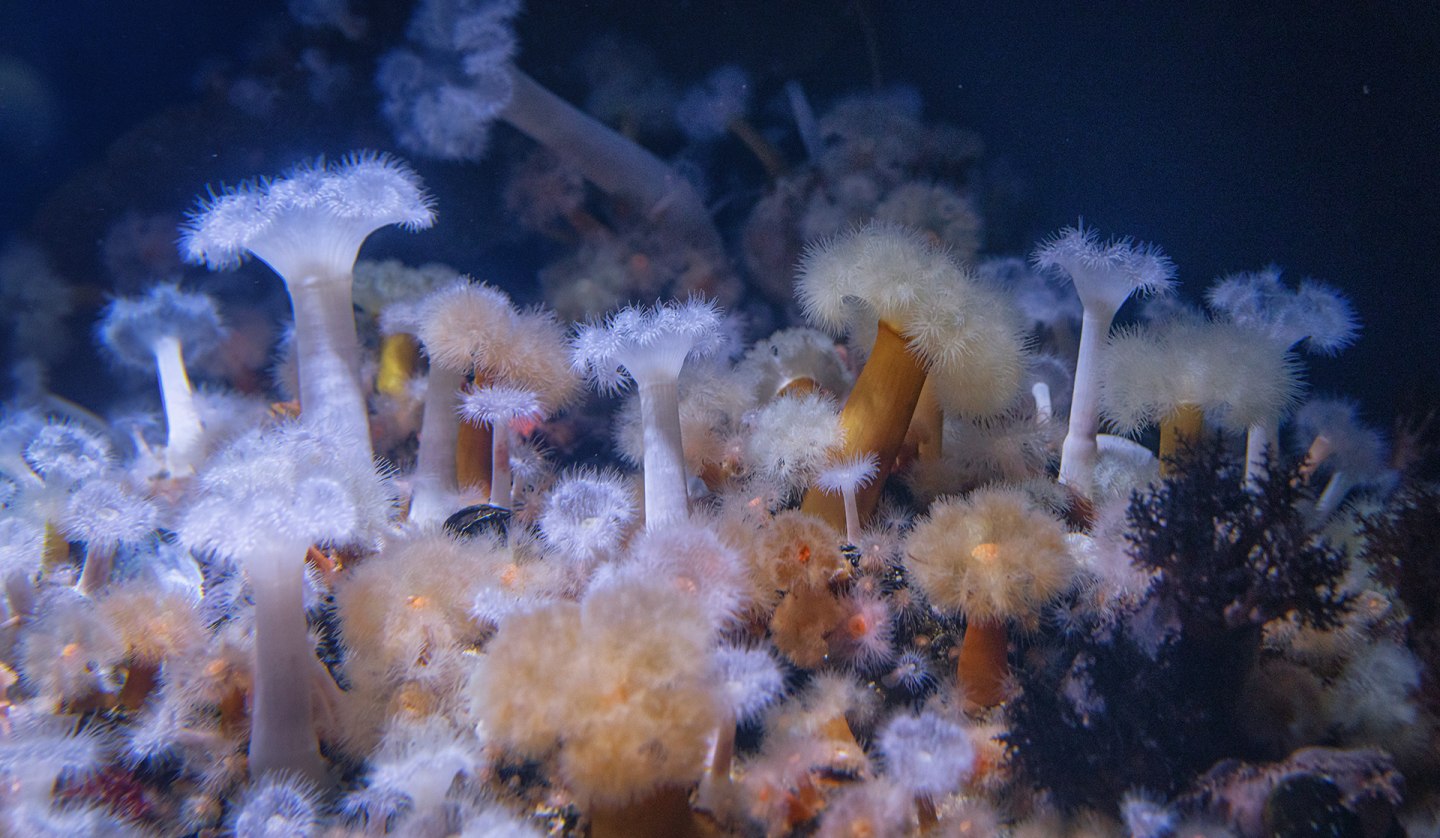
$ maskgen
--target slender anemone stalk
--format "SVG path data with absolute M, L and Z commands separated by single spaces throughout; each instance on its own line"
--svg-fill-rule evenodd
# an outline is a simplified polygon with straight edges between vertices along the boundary
M 486 285 L 462 279 L 427 296 L 419 305 L 418 333 L 430 361 L 410 512 L 411 519 L 420 523 L 441 521 L 454 510 L 460 489 L 489 478 L 490 474 L 472 477 L 460 459 L 467 435 L 457 410 L 460 390 L 481 362 L 502 352 L 507 344 L 514 344 L 513 309 L 507 295 Z M 494 467 L 488 460 L 492 445 L 487 436 L 484 447 L 486 473 Z
M 1304 280 L 1293 290 L 1284 285 L 1279 267 L 1271 266 L 1261 271 L 1230 275 L 1217 282 L 1207 291 L 1206 298 L 1211 308 L 1237 325 L 1254 330 L 1270 338 L 1280 347 L 1289 348 L 1302 344 L 1312 354 L 1333 355 L 1351 344 L 1358 334 L 1358 320 L 1348 300 L 1335 288 L 1310 280 Z M 1281 414 L 1264 416 L 1248 428 L 1245 482 L 1255 488 L 1263 475 L 1268 455 L 1274 454 Z
M 311 712 L 313 675 L 320 666 L 308 633 L 304 600 L 304 558 L 312 543 L 364 543 L 374 539 L 388 508 L 388 497 L 368 455 L 339 444 L 333 429 L 315 426 L 312 418 L 302 422 L 244 436 L 220 453 L 198 477 L 199 494 L 183 515 L 178 529 L 182 542 L 194 550 L 232 557 L 244 569 L 252 589 L 254 605 L 255 658 L 249 758 L 252 775 L 289 771 L 323 785 L 326 773 Z
M 579 326 L 571 342 L 573 369 L 602 391 L 616 392 L 633 380 L 640 398 L 644 445 L 644 485 L 646 529 L 689 516 L 689 503 L 680 428 L 678 378 L 687 357 L 712 355 L 724 345 L 720 312 L 714 303 L 693 299 L 683 303 L 663 302 L 652 307 L 627 307 L 612 314 L 605 322 Z
M 237 265 L 248 253 L 265 262 L 284 280 L 292 302 L 302 407 L 310 417 L 334 428 L 342 445 L 371 453 L 366 400 L 359 381 L 359 348 L 353 306 L 353 269 L 361 245 L 373 231 L 398 224 L 412 231 L 428 227 L 435 221 L 431 202 L 416 174 L 403 163 L 381 154 L 365 152 L 351 154 L 335 165 L 320 160 L 300 166 L 282 178 L 249 182 L 201 202 L 182 229 L 181 250 L 187 260 L 216 270 Z
M 1096 439 L 1099 430 L 1100 354 L 1117 311 L 1132 294 L 1163 293 L 1173 289 L 1174 264 L 1155 246 L 1124 239 L 1102 242 L 1095 231 L 1081 225 L 1061 231 L 1034 251 L 1033 260 L 1039 269 L 1060 269 L 1073 283 L 1083 305 L 1082 330 L 1067 434 L 1063 444 L 1059 480 L 1088 495 L 1092 489 L 1094 470 L 1098 455 Z
M 870 452 L 842 458 L 821 471 L 816 479 L 816 485 L 824 491 L 841 494 L 844 502 L 847 544 L 854 545 L 860 544 L 860 526 L 856 493 L 862 487 L 869 484 L 878 474 L 878 459 Z
M 155 371 L 159 380 L 167 427 L 166 466 L 171 476 L 183 476 L 193 473 L 204 453 L 204 431 L 185 364 L 185 356 L 193 358 L 214 348 L 223 338 L 224 332 L 218 311 L 212 299 L 206 295 L 183 292 L 172 284 L 154 286 L 144 297 L 114 300 L 106 309 L 97 330 L 101 342 L 120 362 L 130 367 Z
M 543 412 L 538 396 L 533 391 L 502 385 L 488 385 L 468 391 L 462 398 L 459 410 L 462 416 L 468 421 L 489 426 L 492 432 L 492 472 L 489 504 L 509 509 L 511 503 L 510 435 L 512 422 L 534 420 L 542 416 Z

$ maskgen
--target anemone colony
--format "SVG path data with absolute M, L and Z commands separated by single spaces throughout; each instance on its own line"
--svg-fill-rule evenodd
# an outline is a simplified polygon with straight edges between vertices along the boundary
M 539 279 L 547 305 L 522 308 L 505 291 L 441 265 L 356 260 L 367 238 L 386 226 L 420 232 L 447 210 L 397 156 L 363 151 L 209 192 L 180 230 L 182 256 L 212 271 L 259 259 L 284 283 L 293 316 L 272 386 L 256 386 L 245 310 L 170 279 L 109 303 L 94 335 L 121 365 L 156 375 L 164 419 L 118 412 L 107 421 L 36 389 L 7 405 L 1 424 L 0 822 L 6 835 L 267 835 L 1360 835 L 1433 834 L 1440 820 L 1438 496 L 1344 402 L 1304 397 L 1299 352 L 1337 353 L 1357 337 L 1357 320 L 1336 289 L 1269 269 L 1219 279 L 1201 310 L 1162 301 L 1113 326 L 1128 299 L 1172 293 L 1177 269 L 1159 248 L 1074 225 L 1036 246 L 1029 261 L 977 256 L 982 228 L 964 177 L 978 146 L 964 131 L 925 122 L 903 92 L 856 94 L 814 111 L 798 84 L 786 89 L 791 126 L 756 127 L 744 71 L 725 67 L 682 96 L 616 49 L 594 55 L 586 114 L 515 69 L 514 0 L 422 0 L 403 44 L 379 63 L 382 106 L 401 149 L 423 158 L 478 159 L 497 120 L 526 135 L 506 198 L 517 222 L 558 242 Z M 642 143 L 659 113 L 674 114 L 689 142 L 750 149 L 771 181 L 736 231 L 718 226 L 694 185 Z M 291 4 L 310 23 L 356 27 L 340 2 Z M 760 326 L 765 304 L 788 324 Z

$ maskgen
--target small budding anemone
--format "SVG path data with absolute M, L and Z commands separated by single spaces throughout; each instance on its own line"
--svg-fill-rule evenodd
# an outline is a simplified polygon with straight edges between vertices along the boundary
M 204 431 L 185 365 L 186 355 L 193 359 L 215 348 L 225 335 L 216 304 L 207 295 L 184 292 L 174 285 L 162 284 L 153 287 L 144 297 L 114 300 L 106 309 L 97 330 L 100 341 L 125 366 L 154 371 L 159 379 L 167 426 L 166 465 L 172 477 L 192 474 L 204 453 Z
M 501 384 L 491 384 L 469 390 L 463 395 L 459 410 L 465 421 L 489 427 L 492 437 L 492 473 L 489 502 L 493 506 L 508 508 L 511 504 L 510 440 L 512 423 L 538 420 L 544 413 L 537 394 L 530 390 Z
M 430 227 L 434 220 L 433 207 L 416 174 L 403 163 L 382 154 L 363 152 L 347 155 L 341 162 L 326 164 L 323 159 L 299 166 L 283 178 L 247 182 L 201 202 L 182 229 L 181 252 L 188 261 L 215 269 L 233 267 L 249 254 L 267 263 L 284 281 L 292 303 L 302 408 L 313 418 L 331 425 L 344 446 L 372 455 L 366 401 L 359 379 L 360 353 L 352 299 L 353 270 L 359 249 L 372 232 L 394 224 L 413 230 Z
M 612 555 L 629 534 L 638 512 L 632 492 L 622 477 L 616 473 L 581 470 L 563 475 L 547 495 L 538 522 L 539 533 L 545 544 L 583 571 L 605 556 Z
M 847 544 L 859 545 L 861 531 L 857 501 L 857 491 L 873 482 L 879 471 L 878 462 L 873 453 L 862 453 L 838 459 L 819 471 L 814 484 L 824 492 L 841 494 L 843 500 Z
M 1034 624 L 1044 606 L 1069 589 L 1077 572 L 1060 522 L 1039 509 L 1020 490 L 989 488 L 975 491 L 964 497 L 938 500 L 905 541 L 906 567 L 932 604 L 943 611 L 965 614 L 967 624 L 958 663 L 958 675 L 966 700 L 982 707 L 994 706 L 1004 698 L 1004 682 L 1008 674 L 1006 624 L 1012 620 L 1028 626 Z
M 689 515 L 689 502 L 681 436 L 678 379 L 686 358 L 716 354 L 724 344 L 720 312 L 714 304 L 694 298 L 684 303 L 662 302 L 653 307 L 628 307 L 612 314 L 606 321 L 579 326 L 571 342 L 573 369 L 601 390 L 615 392 L 633 381 L 639 393 L 644 437 L 644 483 L 646 528 L 652 528 Z

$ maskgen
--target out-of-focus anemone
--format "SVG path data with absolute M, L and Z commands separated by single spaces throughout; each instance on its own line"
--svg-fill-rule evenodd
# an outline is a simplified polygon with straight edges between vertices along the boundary
M 718 680 L 731 712 L 738 724 L 745 725 L 757 719 L 762 711 L 778 699 L 784 692 L 785 676 L 780 664 L 765 647 L 721 646 L 714 651 L 715 676 Z
M 126 651 L 113 625 L 91 600 L 68 587 L 59 586 L 48 589 L 39 598 L 32 628 L 23 635 L 15 658 L 23 681 L 42 704 L 57 713 L 97 696 L 114 693 L 120 682 L 119 668 Z
M 825 808 L 816 834 L 817 838 L 849 838 L 849 836 L 909 834 L 915 827 L 915 808 L 913 794 L 903 787 L 883 777 L 852 784 L 841 790 Z
M 440 522 L 453 511 L 463 481 L 461 474 L 466 465 L 458 451 L 464 431 L 457 408 L 461 388 L 478 367 L 501 354 L 507 342 L 514 342 L 513 311 L 508 295 L 489 286 L 459 278 L 422 299 L 416 311 L 419 338 L 430 361 L 424 404 L 410 510 L 411 519 L 422 524 Z M 484 461 L 474 470 L 486 472 L 480 479 L 482 483 L 490 478 L 490 439 L 479 438 L 476 443 L 484 442 Z
M 833 339 L 824 333 L 814 329 L 796 327 L 778 331 L 757 342 L 748 350 L 735 369 L 738 375 L 754 381 L 755 399 L 762 404 L 787 393 L 819 390 L 838 399 L 848 394 L 853 377 L 846 368 Z
M 214 350 L 225 336 L 217 306 L 207 295 L 183 292 L 175 285 L 159 284 L 141 298 L 115 300 L 106 309 L 96 332 L 102 344 L 123 365 L 156 372 L 160 383 L 167 428 L 166 462 L 172 475 L 183 476 L 192 473 L 204 453 L 204 432 L 185 365 L 186 355 L 194 360 Z
M 92 478 L 97 477 L 111 465 L 113 450 L 108 440 L 90 429 L 78 424 L 50 420 L 39 427 L 24 449 L 24 462 L 33 473 L 49 484 L 60 486 L 77 486 Z
M 216 269 L 234 266 L 249 254 L 265 262 L 285 281 L 292 303 L 302 408 L 313 418 L 332 426 L 343 444 L 370 452 L 366 401 L 359 382 L 360 353 L 353 309 L 353 268 L 361 245 L 375 230 L 395 224 L 414 231 L 434 224 L 433 205 L 414 172 L 401 162 L 384 155 L 366 152 L 348 155 L 336 164 L 318 160 L 277 179 L 247 182 L 201 202 L 182 230 L 181 249 L 187 260 Z
M 892 223 L 916 230 L 948 250 L 958 263 L 969 265 L 981 246 L 982 220 L 969 200 L 948 186 L 937 183 L 908 182 L 889 192 L 877 205 L 874 216 L 877 221 Z
M 1291 290 L 1281 281 L 1279 268 L 1272 266 L 1260 272 L 1232 275 L 1218 281 L 1207 291 L 1206 297 L 1210 307 L 1229 322 L 1269 337 L 1280 347 L 1293 348 L 1302 345 L 1312 353 L 1334 355 L 1354 341 L 1358 333 L 1358 321 L 1349 303 L 1337 290 L 1310 280 L 1302 281 L 1298 290 Z M 1277 455 L 1278 429 L 1281 416 L 1278 412 L 1250 425 L 1247 434 L 1247 481 L 1253 484 L 1269 458 Z
M 1082 225 L 1064 229 L 1037 248 L 1032 257 L 1038 269 L 1062 271 L 1074 285 L 1084 308 L 1078 359 L 1068 429 L 1062 452 L 1060 479 L 1088 496 L 1092 489 L 1094 465 L 1098 455 L 1095 439 L 1099 429 L 1100 391 L 1103 375 L 1099 366 L 1104 345 L 1116 313 L 1130 296 L 1168 292 L 1173 286 L 1174 266 L 1158 247 L 1125 239 L 1102 241 L 1095 230 Z
M 675 106 L 675 119 L 681 130 L 693 141 L 704 142 L 712 141 L 729 132 L 741 141 L 761 163 L 772 180 L 782 174 L 786 168 L 783 157 L 747 118 L 751 103 L 753 83 L 743 68 L 728 64 L 711 72 L 703 82 L 687 89 Z
M 778 661 L 762 646 L 754 647 L 723 645 L 714 650 L 712 677 L 717 681 L 722 705 L 720 718 L 714 731 L 709 764 L 697 790 L 696 807 L 711 814 L 723 823 L 733 821 L 738 802 L 732 776 L 737 726 L 746 726 L 758 721 L 764 710 L 780 698 L 785 690 L 785 674 Z
M 1261 271 L 1229 275 L 1216 282 L 1206 291 L 1206 299 L 1211 308 L 1233 323 L 1270 334 L 1273 339 L 1289 348 L 1304 340 L 1309 351 L 1332 356 L 1351 344 L 1358 337 L 1359 325 L 1352 307 L 1339 290 L 1313 280 L 1303 280 L 1296 289 L 1289 288 L 1281 278 L 1281 270 L 1273 265 Z
M 992 483 L 1019 484 L 1043 476 L 1054 458 L 1054 447 L 1059 438 L 1055 426 L 1037 423 L 1023 406 L 1017 405 L 999 416 L 983 419 L 952 418 L 945 420 L 942 455 L 932 460 L 918 459 L 904 476 L 907 484 L 919 499 L 927 501 L 946 494 L 957 494 Z
M 938 500 L 905 540 L 906 567 L 929 601 L 943 611 L 964 614 L 968 623 L 958 662 L 959 682 L 967 700 L 982 706 L 993 706 L 1005 696 L 1004 681 L 1008 677 L 1006 624 L 1013 620 L 1022 626 L 1034 626 L 1043 607 L 1070 588 L 1076 575 L 1075 562 L 1068 551 L 1063 526 L 1051 516 L 1035 508 L 1028 496 L 1014 489 L 980 489 L 965 497 Z
M 357 688 L 379 700 L 389 700 L 407 680 L 421 678 L 426 671 L 444 668 L 445 656 L 471 647 L 483 637 L 487 628 L 470 614 L 476 597 L 512 571 L 510 553 L 486 537 L 463 542 L 439 531 L 423 530 L 387 541 L 385 549 L 345 574 L 334 593 L 342 643 L 346 651 L 345 671 Z
M 653 48 L 615 33 L 601 33 L 578 55 L 577 64 L 590 89 L 584 105 L 587 112 L 628 136 L 638 136 L 643 140 L 648 136 L 674 134 L 674 111 L 678 92 L 674 83 L 663 74 Z
M 722 252 L 720 238 L 697 192 L 676 171 L 652 153 L 551 93 L 512 64 L 517 45 L 510 20 L 519 10 L 519 0 L 432 0 L 417 7 L 409 32 L 412 49 L 397 50 L 383 58 L 377 80 L 384 98 L 383 110 L 403 143 L 417 152 L 449 159 L 477 159 L 484 154 L 489 125 L 500 118 L 547 148 L 606 193 L 636 205 L 643 216 L 676 235 L 677 239 L 713 252 Z
M 65 514 L 60 523 L 67 537 L 86 544 L 85 568 L 80 581 L 80 590 L 91 595 L 100 591 L 108 581 L 115 552 L 122 546 L 133 546 L 154 535 L 160 516 L 159 506 L 153 500 L 142 495 L 121 480 L 96 478 L 86 482 L 69 496 Z
M 418 332 L 419 302 L 430 293 L 454 282 L 460 274 L 444 264 L 430 263 L 414 268 L 394 259 L 381 261 L 360 260 L 355 265 L 354 305 L 381 329 L 381 342 L 375 380 L 375 391 L 398 399 L 405 398 L 419 359 Z
M 418 51 L 396 49 L 381 60 L 377 83 L 385 97 L 382 109 L 403 147 L 420 154 L 451 160 L 478 159 L 487 149 L 489 126 L 511 100 L 512 84 L 508 65 L 518 49 L 510 19 L 520 11 L 520 0 L 467 0 L 463 2 L 428 2 L 418 5 L 409 28 L 409 37 Z
M 633 381 L 639 393 L 645 445 L 644 483 L 646 527 L 655 527 L 688 515 L 689 508 L 679 414 L 678 377 L 687 358 L 715 354 L 724 344 L 720 312 L 714 305 L 698 299 L 682 303 L 660 303 L 653 307 L 628 307 L 614 313 L 603 322 L 579 326 L 571 342 L 573 368 L 600 390 L 614 392 Z
M 464 808 L 449 792 L 459 777 L 479 777 L 488 766 L 488 760 L 481 750 L 481 743 L 473 732 L 440 715 L 413 720 L 403 720 L 393 724 L 371 756 L 365 795 L 388 801 L 404 814 L 391 825 L 398 831 L 431 834 Z
M 1023 259 L 1014 257 L 1000 257 L 981 260 L 975 267 L 977 275 L 982 279 L 1006 291 L 1013 299 L 1023 318 L 1027 319 L 1030 329 L 1047 334 L 1054 350 L 1069 354 L 1076 349 L 1073 331 L 1082 318 L 1083 310 L 1079 297 L 1066 281 L 1061 279 L 1053 272 L 1036 270 Z
M 68 346 L 68 330 L 62 325 L 74 306 L 72 289 L 69 284 L 56 274 L 44 252 L 32 243 L 20 240 L 10 240 L 0 245 L 0 311 L 6 325 L 5 332 L 11 358 L 33 358 L 47 363 L 61 358 Z
M 592 590 L 643 580 L 651 584 L 669 585 L 681 597 L 693 602 L 717 630 L 730 626 L 749 603 L 743 562 L 738 552 L 722 541 L 712 529 L 700 522 L 675 520 L 660 527 L 649 527 L 630 544 L 630 557 L 592 582 Z
M 93 725 L 80 728 L 75 719 L 43 714 L 19 712 L 10 714 L 10 730 L 0 742 L 0 773 L 7 777 L 7 819 L 22 815 L 27 808 L 49 812 L 57 783 L 64 779 L 79 780 L 99 772 L 108 760 L 112 743 L 100 727 Z M 35 834 L 22 831 L 10 834 Z
M 1295 413 L 1294 422 L 1302 444 L 1307 445 L 1302 473 L 1309 478 L 1318 470 L 1328 468 L 1330 475 L 1316 503 L 1313 515 L 1315 521 L 1322 522 L 1329 518 L 1354 488 L 1366 484 L 1381 484 L 1395 476 L 1388 466 L 1388 449 L 1383 435 L 1360 420 L 1357 405 L 1343 400 L 1315 398 L 1308 401 Z

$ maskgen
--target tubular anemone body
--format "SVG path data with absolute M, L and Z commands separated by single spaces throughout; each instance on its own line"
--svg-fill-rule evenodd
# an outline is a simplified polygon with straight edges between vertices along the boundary
M 435 221 L 431 201 L 413 171 L 398 161 L 380 154 L 356 153 L 333 165 L 318 160 L 275 180 L 248 182 L 201 203 L 182 232 L 181 251 L 187 260 L 216 269 L 234 266 L 249 254 L 267 263 L 284 281 L 292 302 L 302 407 L 312 418 L 334 427 L 343 444 L 371 451 L 366 400 L 360 384 L 359 361 L 361 357 L 353 309 L 353 271 L 360 247 L 371 232 L 394 224 L 413 230 L 427 228 Z

